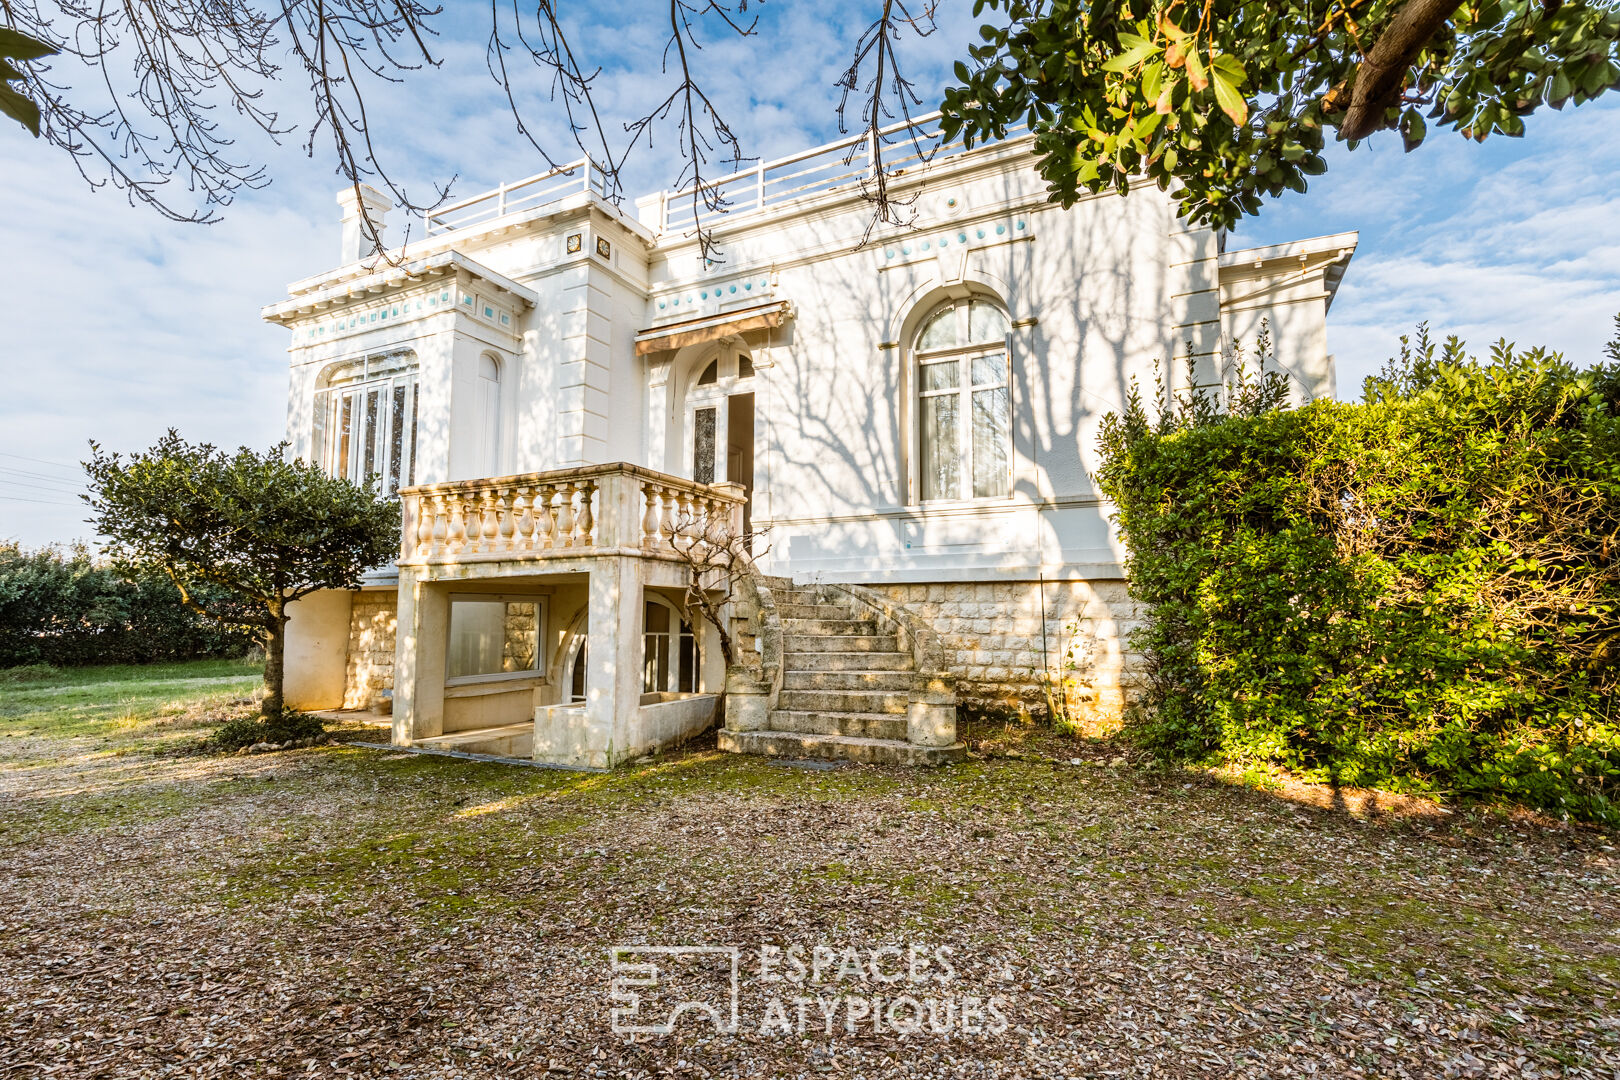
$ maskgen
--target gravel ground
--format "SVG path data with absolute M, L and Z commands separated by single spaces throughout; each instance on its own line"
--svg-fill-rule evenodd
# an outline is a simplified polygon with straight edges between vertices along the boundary
M 822 772 L 733 757 L 703 747 L 607 775 L 566 774 L 339 746 L 250 757 L 170 756 L 188 727 L 122 723 L 120 740 L 45 732 L 0 715 L 0 1076 L 600 1076 L 605 1077 L 1620 1076 L 1620 914 L 1613 837 L 1515 815 L 1459 812 L 1252 790 L 1204 774 L 1133 769 L 1110 750 L 1037 739 L 1008 758 L 998 738 L 966 765 L 929 773 L 854 766 Z M 615 1033 L 614 1023 L 654 1026 L 682 999 L 712 1003 L 729 1027 L 731 949 L 736 949 L 736 1031 L 696 1010 L 676 1018 L 673 1034 Z M 621 953 L 615 972 L 614 947 L 715 946 L 707 955 Z M 613 984 L 653 962 L 659 985 Z

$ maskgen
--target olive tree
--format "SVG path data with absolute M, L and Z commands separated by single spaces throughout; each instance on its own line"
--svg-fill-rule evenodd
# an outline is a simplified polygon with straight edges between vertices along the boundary
M 188 609 L 227 624 L 252 628 L 265 647 L 263 717 L 274 721 L 283 713 L 284 656 L 289 604 L 320 589 L 356 589 L 363 573 L 390 560 L 398 550 L 400 522 L 399 505 L 366 486 L 330 476 L 312 464 L 285 458 L 286 443 L 261 453 L 245 447 L 229 455 L 208 444 L 188 444 L 173 429 L 151 450 L 126 457 L 91 443 L 87 502 L 104 551 L 115 567 L 133 574 L 161 573 L 173 581 Z

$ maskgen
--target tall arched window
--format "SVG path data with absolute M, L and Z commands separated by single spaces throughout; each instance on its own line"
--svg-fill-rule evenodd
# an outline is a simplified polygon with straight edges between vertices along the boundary
M 918 488 L 921 501 L 1005 497 L 1011 489 L 1011 451 L 1010 380 L 1007 343 L 1008 319 L 999 305 L 981 298 L 953 300 L 933 311 L 923 322 L 913 347 L 917 408 Z
M 312 456 L 331 474 L 361 483 L 375 475 L 382 491 L 389 494 L 415 482 L 417 410 L 417 357 L 412 351 L 361 358 L 327 369 L 318 385 L 314 404 Z
M 672 603 L 649 593 L 644 602 L 644 692 L 660 692 L 665 691 L 694 692 L 698 689 L 699 671 L 699 649 L 692 625 Z
M 500 400 L 501 368 L 499 361 L 489 354 L 483 354 L 479 361 L 478 400 L 479 420 L 478 432 L 480 452 L 477 475 L 482 478 L 497 475 L 499 460 L 501 404 Z

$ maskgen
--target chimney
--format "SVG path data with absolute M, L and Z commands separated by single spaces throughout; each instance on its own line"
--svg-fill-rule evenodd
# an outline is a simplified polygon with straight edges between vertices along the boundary
M 342 209 L 341 227 L 342 233 L 341 266 L 374 255 L 380 248 L 380 244 L 373 244 L 362 229 L 362 209 L 370 217 L 380 239 L 385 247 L 385 216 L 394 206 L 387 197 L 369 185 L 358 184 L 358 198 L 355 186 L 343 188 L 337 195 L 336 200 Z

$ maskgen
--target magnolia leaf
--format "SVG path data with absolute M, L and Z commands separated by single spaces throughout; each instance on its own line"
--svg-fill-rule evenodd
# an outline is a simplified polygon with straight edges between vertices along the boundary
M 1183 30 L 1172 21 L 1167 12 L 1161 12 L 1158 21 L 1158 28 L 1161 33 L 1175 42 L 1184 41 L 1188 36 L 1187 32 Z
M 1159 51 L 1158 47 L 1154 42 L 1130 33 L 1120 33 L 1119 40 L 1126 51 L 1112 57 L 1101 65 L 1105 71 L 1124 72 L 1133 70 L 1148 57 Z
M 1200 92 L 1206 89 L 1209 85 L 1209 77 L 1195 46 L 1186 53 L 1186 66 L 1190 84 L 1193 90 Z
M 1167 114 L 1173 110 L 1173 95 L 1179 80 L 1168 79 L 1155 103 L 1155 109 L 1157 114 Z
M 1229 81 L 1225 72 L 1218 68 L 1213 71 L 1213 82 L 1216 99 L 1221 109 L 1232 121 L 1234 125 L 1243 125 L 1246 121 L 1248 113 L 1247 104 L 1243 96 L 1236 86 Z

